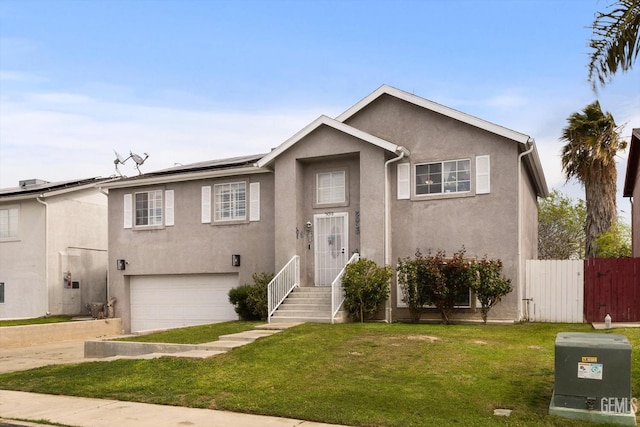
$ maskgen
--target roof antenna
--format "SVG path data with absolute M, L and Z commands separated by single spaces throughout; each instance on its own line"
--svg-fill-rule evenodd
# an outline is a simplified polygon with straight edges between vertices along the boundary
M 119 164 L 125 165 L 124 164 L 131 156 L 124 158 L 114 149 L 114 152 L 116 156 L 116 158 L 114 161 L 115 169 L 117 174 L 121 177 L 123 177 L 123 176 L 118 167 L 118 163 Z
M 136 164 L 136 168 L 140 176 L 141 172 L 139 168 L 145 161 L 149 156 L 146 152 L 142 154 L 146 157 L 143 158 L 140 156 L 130 151 L 130 158 L 132 158 Z

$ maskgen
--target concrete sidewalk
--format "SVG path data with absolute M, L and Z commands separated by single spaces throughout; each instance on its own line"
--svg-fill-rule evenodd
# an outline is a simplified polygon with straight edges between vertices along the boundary
M 17 420 L 28 420 L 36 423 L 44 421 L 77 427 L 146 427 L 181 426 L 234 427 L 329 427 L 336 425 L 285 418 L 244 414 L 215 410 L 199 409 L 109 400 L 39 394 L 0 390 L 0 424 L 30 425 Z

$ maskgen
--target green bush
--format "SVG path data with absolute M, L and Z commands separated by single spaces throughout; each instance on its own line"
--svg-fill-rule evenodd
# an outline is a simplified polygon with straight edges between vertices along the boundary
M 374 316 L 389 297 L 389 282 L 392 276 L 391 268 L 389 266 L 379 267 L 374 261 L 364 258 L 349 264 L 345 267 L 345 272 L 342 278 L 342 284 L 345 290 L 345 299 L 343 305 L 351 317 L 361 322 Z
M 411 319 L 415 324 L 419 321 L 425 306 L 431 304 L 430 295 L 427 288 L 433 284 L 440 284 L 442 280 L 440 269 L 440 264 L 442 261 L 442 255 L 440 252 L 434 257 L 430 254 L 425 258 L 419 250 L 417 250 L 413 259 L 409 257 L 398 260 L 397 272 L 398 276 L 398 282 L 403 294 L 402 301 L 407 304 L 411 315 Z
M 273 279 L 274 275 L 269 273 L 252 274 L 253 284 L 246 284 L 230 290 L 228 295 L 230 303 L 234 305 L 236 312 L 242 320 L 265 320 L 268 315 L 268 298 L 267 291 L 269 282 Z
M 248 298 L 249 292 L 253 287 L 250 285 L 244 285 L 231 289 L 228 294 L 229 301 L 234 307 L 235 311 L 242 320 L 258 320 L 254 318 L 253 313 L 248 303 Z
M 469 291 L 476 279 L 476 272 L 474 262 L 465 258 L 466 249 L 464 248 L 454 253 L 453 257 L 443 262 L 440 267 L 444 281 L 438 287 L 434 287 L 433 294 L 431 298 L 434 305 L 439 309 L 442 318 L 445 324 L 449 324 L 451 315 L 457 302 L 468 296 Z
M 476 264 L 477 278 L 472 284 L 472 287 L 475 292 L 476 297 L 481 304 L 481 313 L 483 321 L 486 325 L 488 313 L 494 305 L 498 303 L 502 297 L 510 293 L 512 289 L 510 280 L 502 277 L 502 269 L 503 265 L 500 260 L 488 260 L 486 257 Z
M 477 278 L 474 262 L 465 258 L 466 251 L 464 247 L 455 253 L 452 258 L 447 258 L 445 252 L 441 251 L 423 256 L 418 249 L 414 258 L 399 259 L 397 268 L 398 276 L 398 282 L 403 293 L 402 301 L 408 304 L 412 322 L 418 322 L 426 306 L 434 306 L 440 313 L 444 323 L 449 325 L 451 316 L 457 303 L 466 296 Z
M 275 275 L 267 273 L 254 274 L 252 276 L 254 283 L 249 292 L 247 300 L 248 304 L 251 308 L 256 320 L 266 320 L 268 316 L 268 285 Z

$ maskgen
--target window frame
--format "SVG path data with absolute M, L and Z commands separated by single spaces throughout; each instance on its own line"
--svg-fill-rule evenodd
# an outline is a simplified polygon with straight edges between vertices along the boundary
M 132 224 L 134 229 L 153 229 L 164 228 L 165 216 L 165 189 L 155 189 L 133 192 L 132 209 Z M 146 209 L 148 222 L 150 218 L 157 218 L 157 215 L 149 215 L 150 212 L 160 210 L 160 217 L 158 222 L 142 224 L 138 223 L 138 214 L 139 210 L 138 203 L 138 195 L 147 194 L 147 205 Z M 153 201 L 154 206 L 149 206 L 151 200 L 149 197 L 151 193 L 159 193 L 159 201 L 156 195 L 154 196 Z
M 5 282 L 0 282 L 0 304 L 4 304 L 6 299 L 6 286 Z
M 332 168 L 330 169 L 323 169 L 314 171 L 314 183 L 313 208 L 339 207 L 344 207 L 349 206 L 349 174 L 347 168 Z M 342 174 L 343 178 L 343 182 L 342 189 L 343 187 L 342 200 L 331 200 L 324 202 L 319 201 L 320 184 L 320 175 L 330 175 L 333 177 L 334 174 Z M 331 186 L 327 188 L 331 194 L 334 188 L 340 188 Z
M 9 205 L 0 207 L 0 212 L 5 211 L 7 212 L 7 236 L 4 237 L 0 236 L 0 242 L 4 242 L 19 241 L 21 233 L 21 212 L 20 205 Z M 15 230 L 15 234 L 11 235 L 12 224 L 11 221 L 12 216 L 11 211 L 15 211 L 15 222 L 14 226 Z
M 241 223 L 249 222 L 249 209 L 250 201 L 248 198 L 249 194 L 249 186 L 246 180 L 240 181 L 232 181 L 216 183 L 213 184 L 212 193 L 211 208 L 213 211 L 213 218 L 212 224 L 218 224 Z M 235 199 L 224 202 L 219 201 L 218 189 L 228 186 L 230 191 L 232 186 L 243 185 L 243 191 L 244 197 L 242 201 L 244 205 L 243 211 L 244 211 L 243 215 L 237 215 L 238 207 L 233 205 L 239 203 Z M 221 210 L 218 209 L 219 203 L 230 203 L 229 209 L 234 210 L 233 215 L 229 217 L 220 217 Z M 238 193 L 234 192 L 231 194 L 234 195 Z
M 416 198 L 458 196 L 467 195 L 472 193 L 473 176 L 470 157 L 464 157 L 466 158 L 461 158 L 437 161 L 431 161 L 416 163 L 413 166 L 413 175 L 414 181 L 412 186 L 412 190 Z M 418 184 L 418 177 L 426 175 L 425 173 L 421 174 L 418 174 L 418 168 L 422 166 L 431 166 L 434 165 L 439 165 L 439 172 L 433 172 L 434 175 L 439 174 L 440 176 L 439 186 L 441 191 L 429 193 L 419 193 L 418 190 L 419 186 L 427 185 L 431 186 L 436 184 L 435 182 L 430 184 Z M 456 174 L 464 172 L 468 173 L 468 179 L 458 179 L 448 184 L 452 183 L 457 186 L 461 183 L 468 182 L 468 189 L 464 190 L 449 191 L 445 191 L 445 186 L 447 183 L 444 178 L 445 172 L 445 164 L 450 164 L 455 163 L 456 167 L 455 172 Z M 468 166 L 467 170 L 457 168 L 459 163 L 460 162 L 467 162 Z

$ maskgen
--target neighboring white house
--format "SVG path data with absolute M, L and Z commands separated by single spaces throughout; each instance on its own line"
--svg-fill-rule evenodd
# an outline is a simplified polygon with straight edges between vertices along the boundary
M 40 317 L 48 313 L 73 315 L 88 313 L 87 303 L 107 301 L 107 196 L 95 186 L 105 179 L 92 178 L 52 183 L 35 179 L 20 181 L 19 187 L 0 189 L 0 319 Z

